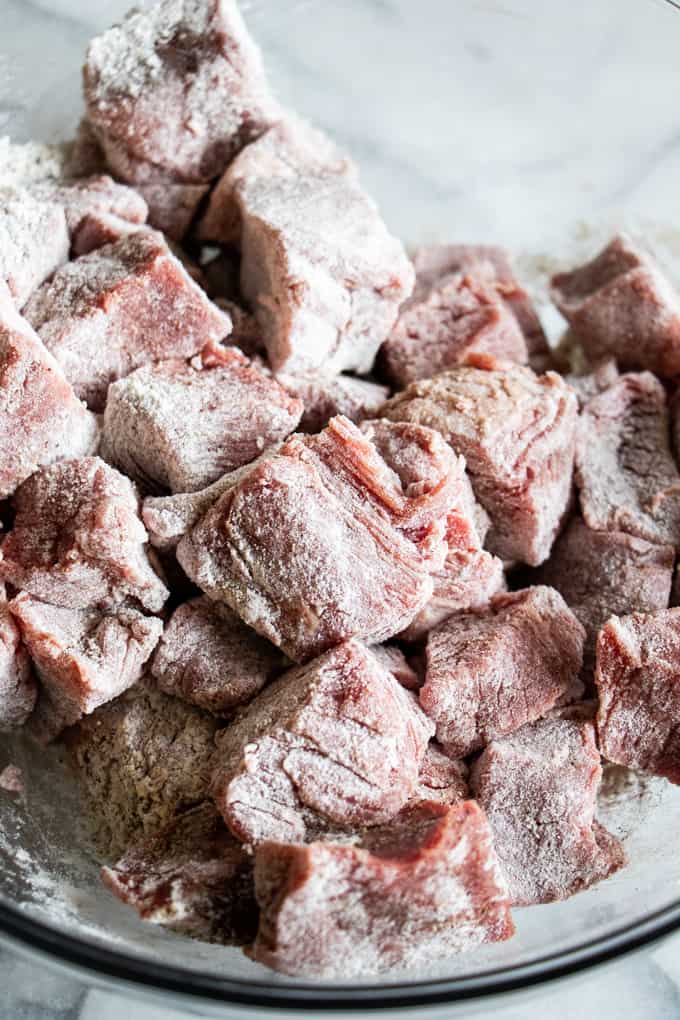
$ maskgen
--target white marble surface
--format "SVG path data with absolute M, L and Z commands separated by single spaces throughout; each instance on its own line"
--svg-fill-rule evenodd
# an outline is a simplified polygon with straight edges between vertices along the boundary
M 679 77 L 680 13 L 664 0 L 568 0 L 559 4 L 533 0 L 341 0 L 243 0 L 247 18 L 264 47 L 280 97 L 333 132 L 361 163 L 365 185 L 378 199 L 392 228 L 411 243 L 427 239 L 493 240 L 529 250 L 555 249 L 578 230 L 578 221 L 654 222 L 662 227 L 679 227 L 680 131 Z M 25 138 L 29 131 L 47 139 L 62 137 L 78 116 L 78 69 L 88 36 L 127 8 L 131 0 L 0 0 L 0 130 Z M 546 989 L 526 1004 L 509 1003 L 492 1014 L 502 1020 L 596 1016 L 601 1020 L 680 1017 L 680 937 L 649 953 L 640 954 L 569 985 Z M 181 1015 L 115 998 L 0 952 L 0 1018 L 10 1020 L 158 1020 Z

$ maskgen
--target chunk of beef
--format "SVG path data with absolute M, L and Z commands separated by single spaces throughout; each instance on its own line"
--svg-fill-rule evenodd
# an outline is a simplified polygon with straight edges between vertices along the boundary
M 48 180 L 31 185 L 31 193 L 37 198 L 49 203 L 56 203 L 64 208 L 66 223 L 72 242 L 77 236 L 85 216 L 112 215 L 132 224 L 140 225 L 146 221 L 148 210 L 144 199 L 133 189 L 115 181 L 109 176 L 104 174 L 75 180 Z
M 217 305 L 228 314 L 232 322 L 232 330 L 229 336 L 229 343 L 235 345 L 249 356 L 264 355 L 265 351 L 261 328 L 254 316 L 235 301 L 219 296 L 216 300 Z M 208 285 L 208 290 L 210 290 L 212 274 L 215 270 L 211 262 L 206 270 Z M 290 379 L 290 377 L 278 377 L 284 386 L 282 379 Z M 323 381 L 319 381 L 319 385 L 323 386 Z
M 345 370 L 369 373 L 379 346 L 393 327 L 400 303 L 411 294 L 414 272 L 400 242 L 389 234 L 373 201 L 353 183 L 337 175 L 323 177 L 306 175 L 295 178 L 254 178 L 240 183 L 237 194 L 243 224 L 242 237 L 241 288 L 259 320 L 272 369 L 296 375 L 333 375 Z
M 148 223 L 174 241 L 179 242 L 185 237 L 205 196 L 209 190 L 208 185 L 183 184 L 164 177 L 153 177 L 147 180 L 147 175 L 142 173 L 142 180 L 133 183 L 135 188 L 144 199 L 148 207 Z
M 286 390 L 304 403 L 304 410 L 300 423 L 300 431 L 311 433 L 318 432 L 327 425 L 331 418 L 341 415 L 356 423 L 375 416 L 389 396 L 389 390 L 382 385 L 366 380 L 347 375 L 341 375 L 330 378 L 301 378 L 279 373 L 277 379 Z
M 4 281 L 17 308 L 22 309 L 34 291 L 68 259 L 69 249 L 69 239 L 63 207 L 51 202 L 39 201 L 28 190 L 0 190 L 0 281 Z
M 456 804 L 469 798 L 468 768 L 464 761 L 450 758 L 432 740 L 428 745 L 425 755 L 421 763 L 416 790 L 412 798 L 412 802 L 423 801 L 434 801 L 449 805 Z
M 409 661 L 403 651 L 397 645 L 373 645 L 370 649 L 372 654 L 397 680 L 406 689 L 414 689 L 420 686 L 422 679 L 413 662 Z
M 292 669 L 261 692 L 219 736 L 213 792 L 218 807 L 233 833 L 244 842 L 257 843 L 267 839 L 300 841 L 330 825 L 343 828 L 380 824 L 397 814 L 415 790 L 421 761 L 433 728 L 412 695 L 401 687 L 392 674 L 358 642 L 352 641 L 336 647 L 305 666 Z
M 230 473 L 224 476 L 204 489 L 195 492 L 178 494 L 170 496 L 150 497 L 144 500 L 142 510 L 142 518 L 148 531 L 151 544 L 161 550 L 173 550 L 185 534 L 192 529 L 217 501 L 222 494 L 235 486 L 240 478 L 248 474 L 253 467 L 259 463 L 259 459 L 254 464 Z
M 573 519 L 556 541 L 548 561 L 541 567 L 536 576 L 538 582 L 552 586 L 558 590 L 586 630 L 584 661 L 588 674 L 593 670 L 597 633 L 609 616 L 665 609 L 668 605 L 671 588 L 674 559 L 674 547 L 654 544 L 618 531 L 593 531 L 578 517 Z
M 152 672 L 160 689 L 219 715 L 227 713 L 236 706 L 247 702 L 286 667 L 287 661 L 279 651 L 249 628 L 229 608 L 200 596 L 181 605 L 175 611 L 167 624 L 153 661 Z
M 619 870 L 626 860 L 620 843 L 594 819 L 597 792 L 602 773 L 593 723 L 561 718 L 548 718 L 529 724 L 508 737 L 492 741 L 472 766 L 471 785 L 476 799 L 486 812 L 493 835 L 494 844 L 513 905 L 527 905 L 564 899 Z
M 241 232 L 241 219 L 235 192 L 240 182 L 262 177 L 269 179 L 279 177 L 294 178 L 300 175 L 341 175 L 356 180 L 358 171 L 353 161 L 343 154 L 327 135 L 294 115 L 288 115 L 243 149 L 229 165 L 213 190 L 205 212 L 198 225 L 198 236 L 200 240 L 225 244 L 238 244 Z
M 114 156 L 121 147 L 134 158 L 156 166 L 180 183 L 206 183 L 218 175 L 244 144 L 257 137 L 275 118 L 278 110 L 269 93 L 259 51 L 247 31 L 234 0 L 191 0 L 187 3 L 162 0 L 147 10 L 132 10 L 122 22 L 90 41 L 83 76 L 88 119 L 113 169 L 119 173 Z
M 230 319 L 211 303 L 172 254 L 161 236 L 152 231 L 137 231 L 69 263 L 34 294 L 25 310 L 26 317 L 59 363 L 77 393 L 96 409 L 103 409 L 109 383 L 128 374 L 140 365 L 171 357 L 192 357 L 208 343 L 221 341 L 230 331 Z
M 601 362 L 590 371 L 581 374 L 571 373 L 564 378 L 576 393 L 579 403 L 579 408 L 582 409 L 593 398 L 618 382 L 620 376 L 617 364 L 614 359 L 610 358 Z
M 663 544 L 680 545 L 680 476 L 670 450 L 669 417 L 664 387 L 648 372 L 624 375 L 604 392 L 590 400 L 583 411 L 577 430 L 575 474 L 583 516 L 587 525 L 595 530 L 622 531 L 646 540 Z
M 30 659 L 21 639 L 21 635 L 9 609 L 4 585 L 0 585 L 0 732 L 6 732 L 24 724 L 31 714 L 35 706 L 37 695 L 37 686 L 31 667 Z
M 591 261 L 572 271 L 555 275 L 552 280 L 553 299 L 578 336 L 589 359 L 593 362 L 612 355 L 624 369 L 647 369 L 663 377 L 672 377 L 680 372 L 680 299 L 650 254 L 624 234 L 617 236 Z
M 340 416 L 317 436 L 292 436 L 277 453 L 244 470 L 237 484 L 231 483 L 197 525 L 180 541 L 176 554 L 187 575 L 211 597 L 227 603 L 252 627 L 280 647 L 293 661 L 304 661 L 353 636 L 378 644 L 403 629 L 428 600 L 432 590 L 431 571 L 440 568 L 445 554 L 445 519 L 456 492 L 456 481 L 463 467 L 433 430 L 371 422 L 371 438 Z
M 95 451 L 99 440 L 99 429 L 95 416 L 78 400 L 57 363 L 25 320 L 16 312 L 8 292 L 0 286 L 0 498 L 6 497 L 39 468 L 50 464 L 64 457 L 78 457 Z
M 256 934 L 258 910 L 254 895 L 252 855 L 230 834 L 212 804 L 205 802 L 175 818 L 159 832 L 130 847 L 114 865 L 102 869 L 102 880 L 119 899 L 133 907 L 144 921 L 165 926 L 176 932 L 223 944 L 241 944 L 251 941 Z
M 577 682 L 581 668 L 585 631 L 557 591 L 546 587 L 535 587 L 521 591 L 495 596 L 486 610 L 456 614 L 429 634 L 427 644 L 427 666 L 425 683 L 419 692 L 420 704 L 437 725 L 437 738 L 453 757 L 462 757 L 544 715 L 560 701 L 574 699 L 582 690 Z
M 138 514 L 138 499 L 131 481 L 96 457 L 61 462 L 37 472 L 18 489 L 15 495 L 16 516 L 13 527 L 0 547 L 0 577 L 38 599 L 67 608 L 86 609 L 93 606 L 109 609 L 132 599 L 151 612 L 160 611 L 167 597 L 167 590 L 150 563 L 146 548 L 147 534 Z
M 415 381 L 428 378 L 465 361 L 470 352 L 487 354 L 525 364 L 528 357 L 526 343 L 516 318 L 489 282 L 482 278 L 457 273 L 447 276 L 427 287 L 417 280 L 413 295 L 401 308 L 396 324 L 380 351 L 381 371 L 396 389 L 401 389 Z
M 66 741 L 93 823 L 93 838 L 98 849 L 108 859 L 117 860 L 134 841 L 154 835 L 174 818 L 206 799 L 215 750 L 214 738 L 218 723 L 209 714 L 140 684 L 132 688 L 116 700 L 98 709 L 67 732 Z
M 206 362 L 195 359 L 190 363 L 174 360 L 144 366 L 109 387 L 102 438 L 102 455 L 149 491 L 189 492 L 204 488 L 225 474 L 254 460 L 268 447 L 284 439 L 295 429 L 303 410 L 302 402 L 292 397 L 274 380 L 261 371 L 236 349 L 225 349 Z
M 143 229 L 150 229 L 144 224 L 134 223 L 116 216 L 105 213 L 87 213 L 81 220 L 72 240 L 72 253 L 74 258 L 89 254 L 97 249 L 117 242 L 133 233 Z
M 598 735 L 602 754 L 610 761 L 665 777 L 675 784 L 680 784 L 680 608 L 611 618 L 600 631 L 597 644 L 597 662 L 595 678 L 600 698 L 597 720 Z
M 528 368 L 490 361 L 456 368 L 429 380 L 416 382 L 387 402 L 381 413 L 390 420 L 414 422 L 437 429 L 457 452 L 464 455 L 476 497 L 489 513 L 492 525 L 487 544 L 499 557 L 537 565 L 546 559 L 570 499 L 577 410 L 576 396 L 557 374 L 550 372 L 538 377 Z
M 20 630 L 23 641 L 30 655 L 40 682 L 40 697 L 31 723 L 34 734 L 46 742 L 54 738 L 67 726 L 71 725 L 103 704 L 115 698 L 138 680 L 162 633 L 163 625 L 158 618 L 144 616 L 135 610 L 121 609 L 108 613 L 95 609 L 72 609 L 46 604 L 23 592 L 9 603 L 9 609 Z
M 421 287 L 427 291 L 453 274 L 462 273 L 492 286 L 514 315 L 524 336 L 531 365 L 538 371 L 544 371 L 550 364 L 550 352 L 544 331 L 527 292 L 516 279 L 508 252 L 503 247 L 459 244 L 426 246 L 416 249 L 413 259 L 417 278 Z
M 255 889 L 261 912 L 259 931 L 251 952 L 254 959 L 283 972 L 304 977 L 348 979 L 398 966 L 427 966 L 435 959 L 511 937 L 515 931 L 485 815 L 472 800 L 451 807 L 427 802 L 416 807 L 396 825 L 357 846 L 318 842 L 305 846 L 268 842 L 256 850 Z

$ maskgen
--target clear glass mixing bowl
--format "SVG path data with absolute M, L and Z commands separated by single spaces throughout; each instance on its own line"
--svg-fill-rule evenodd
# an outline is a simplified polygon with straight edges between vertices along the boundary
M 391 227 L 409 243 L 432 240 L 497 241 L 521 252 L 520 266 L 533 287 L 551 332 L 561 325 L 544 300 L 542 284 L 551 267 L 588 248 L 615 223 L 650 230 L 677 273 L 680 227 L 676 193 L 680 170 L 677 51 L 680 40 L 680 12 L 661 0 L 579 0 L 563 4 L 518 0 L 263 0 L 244 4 L 246 16 L 264 51 L 273 81 L 282 99 L 332 132 L 362 165 L 364 185 L 376 196 Z M 19 797 L 0 792 L 0 934 L 49 961 L 86 972 L 90 979 L 193 1003 L 218 1014 L 234 1005 L 358 1009 L 445 1003 L 449 1017 L 458 1005 L 469 1016 L 476 1002 L 590 967 L 680 928 L 680 858 L 675 849 L 680 828 L 680 789 L 631 776 L 602 807 L 603 819 L 625 837 L 631 865 L 613 879 L 565 903 L 517 911 L 518 935 L 513 941 L 434 965 L 428 971 L 396 973 L 348 986 L 292 980 L 250 963 L 240 952 L 181 939 L 140 922 L 99 884 L 97 864 L 83 847 L 79 806 L 56 749 L 45 753 L 16 740 L 2 740 L 0 767 L 10 761 L 25 769 L 27 793 Z M 19 140 L 33 135 L 49 140 L 67 135 L 79 116 L 79 64 L 88 37 L 124 11 L 129 1 L 96 5 L 87 0 L 6 0 L 0 42 L 0 128 Z

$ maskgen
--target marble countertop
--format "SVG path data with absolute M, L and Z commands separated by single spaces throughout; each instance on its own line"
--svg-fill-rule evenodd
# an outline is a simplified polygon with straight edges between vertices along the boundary
M 677 227 L 680 172 L 680 108 L 678 101 L 680 12 L 664 0 L 575 0 L 571 3 L 545 4 L 533 0 L 425 0 L 417 5 L 405 0 L 242 0 L 245 14 L 266 52 L 272 78 L 282 99 L 331 131 L 361 164 L 364 185 L 376 196 L 391 227 L 407 241 L 440 240 L 495 241 L 530 250 L 550 250 L 579 231 L 579 222 L 636 220 Z M 79 111 L 78 70 L 87 39 L 129 7 L 132 0 L 0 0 L 0 133 L 56 139 L 75 124 Z M 563 986 L 546 988 L 529 1003 L 514 1003 L 492 1012 L 500 1020 L 597 1016 L 599 1020 L 680 1018 L 680 937 Z M 5 1020 L 171 1020 L 181 1013 L 121 1000 L 1 951 L 0 956 L 0 1019 Z

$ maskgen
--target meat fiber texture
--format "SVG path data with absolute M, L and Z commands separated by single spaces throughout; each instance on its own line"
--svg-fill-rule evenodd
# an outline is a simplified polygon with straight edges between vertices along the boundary
M 97 457 L 63 461 L 38 471 L 19 487 L 15 495 L 16 518 L 0 549 L 0 578 L 48 603 L 70 609 L 112 609 L 127 601 L 151 612 L 160 612 L 168 595 L 167 589 L 152 567 L 146 546 L 148 536 L 139 517 L 138 497 L 131 481 Z
M 199 352 L 206 344 L 219 342 L 229 333 L 231 325 L 228 317 L 213 304 L 190 277 L 159 234 L 149 231 L 136 231 L 128 236 L 68 263 L 34 294 L 25 310 L 26 317 L 59 363 L 78 395 L 97 411 L 103 409 L 109 383 L 125 376 L 143 364 L 173 357 L 188 358 Z
M 399 305 L 412 293 L 414 272 L 400 241 L 389 234 L 374 202 L 357 185 L 343 177 L 306 175 L 295 178 L 255 178 L 239 183 L 237 194 L 242 221 L 241 288 L 260 324 L 272 370 L 296 375 L 329 376 L 345 371 L 370 372 L 378 349 L 396 321 Z
M 647 369 L 664 378 L 676 376 L 680 370 L 680 298 L 651 255 L 625 234 L 617 236 L 591 261 L 571 271 L 555 275 L 552 280 L 552 298 L 571 326 L 592 363 L 612 355 L 623 369 Z
M 115 861 L 136 841 L 154 835 L 185 811 L 205 801 L 212 771 L 217 723 L 209 714 L 139 683 L 114 701 L 86 717 L 65 734 L 67 748 L 81 786 L 92 822 L 92 837 L 99 851 L 106 859 Z
M 109 387 L 102 436 L 102 456 L 134 479 L 144 490 L 152 492 L 189 492 L 204 488 L 225 474 L 254 460 L 268 447 L 283 440 L 294 430 L 302 415 L 303 405 L 235 348 L 218 350 L 212 358 L 194 359 L 189 363 L 175 359 L 144 366 Z
M 434 728 L 418 706 L 415 697 L 399 685 L 393 675 L 361 644 L 352 640 L 331 650 L 305 666 L 292 669 L 262 691 L 220 735 L 212 791 L 216 803 L 232 833 L 244 842 L 255 844 L 271 839 L 298 843 L 327 828 L 354 828 L 386 822 L 397 814 L 415 790 L 422 759 Z
M 536 371 L 543 371 L 550 365 L 551 355 L 543 328 L 527 292 L 518 281 L 513 270 L 509 253 L 502 247 L 494 246 L 457 244 L 424 246 L 416 249 L 413 259 L 418 285 L 425 292 L 434 288 L 446 278 L 456 274 L 467 275 L 480 283 L 484 282 L 493 288 L 515 317 L 524 336 L 530 363 Z
M 52 202 L 40 201 L 26 190 L 2 189 L 0 193 L 0 281 L 4 281 L 17 309 L 22 309 L 34 291 L 69 258 L 69 237 L 63 208 Z
M 4 585 L 0 585 L 0 733 L 10 731 L 25 724 L 34 709 L 37 697 L 37 686 L 28 653 L 21 639 L 21 635 L 9 609 Z
M 530 368 L 487 359 L 451 370 L 432 379 L 414 383 L 387 402 L 380 414 L 393 421 L 408 421 L 436 429 L 465 460 L 476 497 L 491 517 L 491 527 L 486 546 L 502 559 L 537 565 L 547 558 L 570 500 L 577 414 L 577 397 L 558 375 L 550 371 L 538 377 Z
M 202 596 L 179 605 L 167 623 L 153 661 L 151 671 L 160 689 L 216 714 L 228 714 L 237 706 L 248 702 L 271 680 L 280 675 L 289 664 L 281 652 L 245 625 L 238 616 L 225 606 Z
M 649 372 L 625 374 L 614 384 L 586 404 L 577 429 L 575 476 L 583 516 L 587 525 L 595 530 L 621 531 L 651 542 L 678 546 L 680 542 L 680 476 L 671 451 L 669 415 L 665 391 L 660 382 Z
M 330 378 L 304 378 L 294 377 L 287 374 L 277 374 L 277 380 L 290 393 L 303 402 L 304 410 L 299 425 L 300 432 L 315 433 L 324 428 L 333 416 L 342 415 L 357 424 L 368 418 L 376 417 L 380 408 L 389 397 L 389 391 L 386 387 L 371 381 L 347 375 L 341 375 Z
M 222 944 L 241 944 L 251 941 L 256 933 L 258 910 L 254 895 L 252 856 L 228 831 L 212 803 L 206 802 L 185 812 L 155 834 L 130 847 L 114 865 L 102 869 L 102 880 L 120 900 L 134 908 L 144 921 L 164 926 L 175 932 Z
M 580 517 L 575 517 L 556 541 L 549 559 L 535 575 L 536 582 L 552 586 L 559 591 L 586 631 L 584 662 L 588 675 L 594 669 L 595 647 L 598 632 L 610 615 L 624 615 L 636 612 L 650 612 L 667 608 L 671 590 L 675 552 L 673 546 L 654 544 L 621 532 L 590 530 Z
M 465 361 L 470 353 L 487 354 L 525 364 L 528 358 L 526 342 L 517 320 L 490 282 L 483 278 L 456 273 L 444 276 L 441 280 L 422 282 L 417 278 L 413 295 L 401 308 L 396 324 L 380 350 L 379 362 L 381 371 L 396 389 L 401 389 L 415 381 L 428 378 Z
M 472 766 L 470 781 L 474 796 L 486 813 L 493 835 L 494 844 L 513 904 L 519 906 L 562 900 L 611 875 L 625 864 L 625 856 L 619 841 L 594 820 L 597 793 L 602 773 L 593 724 L 583 720 L 554 717 L 529 724 L 508 737 L 492 741 Z
M 16 311 L 6 288 L 0 285 L 0 498 L 5 498 L 38 469 L 66 457 L 78 457 L 94 452 L 99 442 L 99 428 L 95 416 L 78 400 L 55 360 L 26 321 Z
M 112 700 L 139 680 L 143 669 L 162 633 L 163 625 L 159 619 L 145 616 L 133 609 L 120 609 L 108 613 L 95 609 L 71 609 L 50 605 L 22 592 L 10 602 L 9 609 L 18 626 L 40 681 L 40 693 L 35 714 L 31 720 L 32 733 L 44 742 L 52 740 L 67 726 L 71 725 L 103 704 Z
M 432 572 L 441 567 L 446 551 L 445 520 L 455 496 L 460 464 L 433 430 L 380 422 L 372 424 L 372 437 L 363 434 L 346 419 L 337 416 L 319 436 L 293 436 L 275 453 L 245 470 L 235 484 L 226 479 L 226 490 L 177 547 L 177 558 L 188 576 L 213 599 L 226 602 L 255 630 L 281 648 L 294 661 L 302 662 L 349 638 L 358 637 L 370 644 L 382 642 L 405 628 L 432 595 Z
M 573 700 L 583 692 L 578 679 L 581 671 L 585 631 L 558 592 L 548 587 L 538 586 L 520 591 L 496 596 L 485 610 L 454 615 L 428 635 L 426 679 L 419 693 L 420 705 L 436 724 L 436 737 L 451 757 L 463 757 L 545 715 L 557 704 Z
M 225 244 L 239 244 L 241 232 L 241 218 L 235 193 L 238 183 L 260 177 L 270 179 L 278 177 L 292 178 L 309 174 L 345 176 L 355 181 L 358 177 L 358 169 L 351 159 L 345 155 L 327 135 L 293 114 L 288 115 L 243 149 L 228 166 L 212 192 L 206 210 L 198 224 L 197 235 L 201 241 Z
M 597 662 L 595 679 L 599 695 L 597 730 L 602 754 L 609 761 L 662 776 L 680 785 L 680 608 L 611 618 L 600 631 L 597 644 Z
M 162 0 L 147 10 L 132 10 L 123 21 L 90 41 L 84 69 L 84 87 L 87 115 L 92 128 L 117 176 L 126 179 L 116 158 L 120 153 L 162 171 L 172 180 L 186 184 L 206 184 L 218 175 L 245 144 L 259 136 L 277 117 L 279 111 L 269 92 L 259 50 L 249 35 L 234 0 Z
M 399 824 L 357 846 L 317 842 L 304 847 L 269 841 L 256 850 L 255 889 L 261 912 L 259 932 L 250 953 L 255 960 L 283 972 L 302 977 L 346 980 L 398 967 L 429 967 L 433 960 L 511 937 L 514 932 L 505 889 L 493 848 L 491 833 L 482 811 L 472 800 L 451 807 L 426 802 L 414 808 Z

